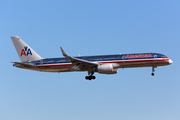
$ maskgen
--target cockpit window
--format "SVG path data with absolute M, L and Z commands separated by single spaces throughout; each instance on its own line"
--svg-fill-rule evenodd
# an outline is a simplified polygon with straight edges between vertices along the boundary
M 162 58 L 169 58 L 166 56 L 162 56 Z

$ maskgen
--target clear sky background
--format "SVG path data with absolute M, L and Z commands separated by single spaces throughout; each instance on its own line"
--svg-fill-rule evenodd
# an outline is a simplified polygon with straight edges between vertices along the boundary
M 28 1 L 20 0 L 1 0 L 0 5 L 0 33 L 1 37 L 0 52 L 1 56 L 0 83 L 0 120 L 180 120 L 180 59 L 179 55 L 180 49 L 180 1 L 178 0 L 90 0 L 68 0 L 64 1 L 58 0 L 32 0 Z M 10 36 L 19 36 L 40 55 L 45 58 L 63 57 L 59 47 L 62 46 L 69 55 L 74 56 L 78 53 L 82 56 L 87 55 L 100 55 L 125 53 L 133 53 L 152 52 L 161 53 L 166 55 L 173 60 L 173 64 L 168 66 L 160 67 L 156 69 L 154 78 L 151 75 L 152 68 L 143 68 L 119 69 L 117 75 L 104 75 L 95 73 L 97 80 L 88 81 L 84 78 L 88 72 L 54 73 L 50 73 L 31 71 L 13 67 L 11 61 L 21 62 L 12 43 Z

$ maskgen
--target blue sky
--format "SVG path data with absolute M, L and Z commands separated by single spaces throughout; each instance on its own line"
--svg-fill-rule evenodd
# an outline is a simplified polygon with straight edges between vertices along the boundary
M 33 0 L 29 1 L 19 0 L 8 0 L 0 2 L 0 29 L 1 37 L 0 52 L 1 56 L 0 83 L 0 120 L 7 120 L 73 120 L 121 120 L 119 119 L 128 120 L 180 120 L 180 79 L 179 75 L 180 67 L 179 47 L 180 43 L 180 9 L 179 7 L 180 1 L 176 0 L 153 0 L 149 1 L 137 0 L 136 1 L 130 0 L 126 1 L 114 0 L 78 0 L 74 1 L 70 0 L 66 1 L 54 0 L 49 1 L 41 0 Z M 99 55 L 125 53 L 155 52 L 164 54 L 173 60 L 173 65 L 157 68 L 154 77 L 151 76 L 151 68 L 119 69 L 117 75 L 104 75 L 96 73 L 97 80 L 93 81 L 88 81 L 83 78 L 88 74 L 85 72 L 59 73 L 45 73 L 14 68 L 10 62 L 15 61 L 20 61 L 12 42 L 9 36 L 19 36 L 41 56 L 46 58 L 63 57 L 59 48 L 61 45 L 70 56 L 77 56 L 78 52 L 81 56 L 86 55 Z

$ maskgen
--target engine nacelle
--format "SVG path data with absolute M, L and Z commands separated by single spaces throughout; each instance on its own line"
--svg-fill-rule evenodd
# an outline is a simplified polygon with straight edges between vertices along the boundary
M 117 69 L 114 69 L 112 64 L 105 64 L 97 66 L 97 72 L 103 74 L 116 74 L 117 73 Z

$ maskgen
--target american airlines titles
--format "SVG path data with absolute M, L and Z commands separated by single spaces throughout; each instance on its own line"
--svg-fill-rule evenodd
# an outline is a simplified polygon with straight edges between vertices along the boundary
M 139 54 L 137 55 L 127 55 L 126 58 L 138 58 L 151 57 L 153 55 L 149 54 Z

